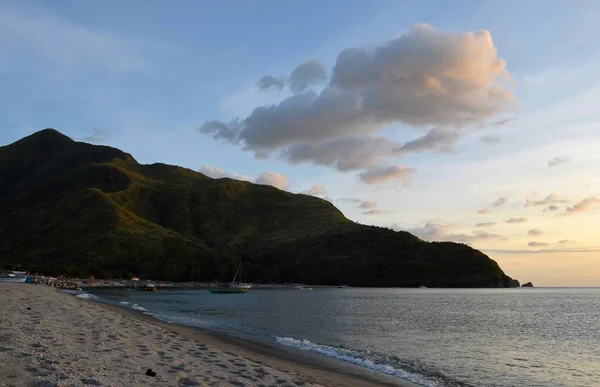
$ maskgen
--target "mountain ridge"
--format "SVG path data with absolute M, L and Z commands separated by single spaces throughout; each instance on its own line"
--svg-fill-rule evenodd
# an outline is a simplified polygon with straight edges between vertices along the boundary
M 0 235 L 4 236 L 0 249 L 0 267 L 20 265 L 43 273 L 104 277 L 141 276 L 147 278 L 171 280 L 227 280 L 241 259 L 245 262 L 244 278 L 257 282 L 300 282 L 318 284 L 346 283 L 357 286 L 412 286 L 492 287 L 509 286 L 511 280 L 494 261 L 479 251 L 465 245 L 448 242 L 425 242 L 407 232 L 357 224 L 347 218 L 330 202 L 307 195 L 290 193 L 273 187 L 225 178 L 213 179 L 189 169 L 160 163 L 141 165 L 129 154 L 114 148 L 77 142 L 53 129 L 46 129 L 0 148 Z

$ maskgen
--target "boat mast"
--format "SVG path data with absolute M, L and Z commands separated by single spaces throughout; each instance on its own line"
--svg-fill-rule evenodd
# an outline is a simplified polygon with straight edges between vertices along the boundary
M 234 284 L 241 266 L 241 261 L 240 264 L 239 264 L 234 277 L 231 283 L 232 284 Z

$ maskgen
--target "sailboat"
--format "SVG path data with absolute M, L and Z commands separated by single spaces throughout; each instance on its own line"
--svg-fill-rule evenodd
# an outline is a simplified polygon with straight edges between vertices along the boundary
M 240 271 L 242 263 L 240 262 L 237 269 L 234 277 L 232 281 L 228 284 L 221 284 L 215 288 L 209 288 L 210 293 L 219 294 L 238 294 L 247 292 L 251 289 L 252 285 L 241 282 L 241 271 Z M 238 279 L 238 275 L 239 273 L 239 279 L 237 283 L 235 279 Z

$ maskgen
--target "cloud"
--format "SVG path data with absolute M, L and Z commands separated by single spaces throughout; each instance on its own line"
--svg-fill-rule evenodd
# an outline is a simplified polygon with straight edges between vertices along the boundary
M 218 168 L 211 165 L 204 165 L 200 168 L 199 172 L 205 175 L 215 179 L 222 178 L 228 178 L 245 181 L 251 182 L 255 182 L 255 179 L 253 177 L 246 175 L 241 175 L 236 173 L 232 173 L 228 172 L 223 169 Z
M 558 211 L 559 209 L 560 208 L 556 205 L 552 204 L 548 206 L 544 209 L 544 212 L 551 211 Z
M 491 205 L 494 207 L 498 207 L 504 205 L 507 201 L 508 200 L 504 197 L 500 197 Z
M 363 201 L 359 206 L 359 208 L 363 209 L 367 209 L 374 208 L 378 206 L 376 202 L 370 201 L 366 200 L 368 201 Z
M 474 227 L 480 227 L 478 228 L 485 227 L 492 227 L 498 224 L 496 223 L 498 222 L 485 222 L 481 223 L 476 223 Z
M 448 234 L 450 229 L 449 225 L 433 222 L 428 222 L 422 227 L 410 228 L 405 230 L 423 239 L 431 241 L 439 241 L 444 239 Z
M 473 231 L 469 234 L 449 234 L 446 236 L 450 241 L 466 243 L 470 243 L 478 241 L 487 240 L 504 240 L 505 238 L 499 234 L 482 231 Z
M 311 86 L 327 79 L 326 70 L 321 61 L 317 59 L 309 59 L 295 68 L 292 72 L 289 78 L 289 82 L 290 90 L 294 93 L 298 93 L 302 92 Z
M 490 127 L 495 128 L 512 124 L 515 120 L 515 118 L 506 117 L 508 118 L 501 119 L 497 121 L 485 124 L 485 127 Z
M 498 57 L 490 33 L 486 31 L 455 33 L 440 32 L 428 25 L 417 24 L 404 34 L 375 46 L 347 48 L 339 54 L 328 82 L 320 91 L 306 90 L 309 84 L 324 79 L 326 71 L 316 59 L 303 63 L 294 70 L 288 81 L 297 93 L 273 105 L 256 107 L 246 118 L 229 123 L 210 121 L 204 124 L 200 131 L 217 139 L 228 141 L 256 154 L 276 156 L 293 163 L 305 162 L 333 167 L 341 171 L 379 169 L 393 168 L 389 159 L 403 156 L 409 152 L 422 152 L 426 150 L 449 152 L 460 137 L 503 112 L 510 110 L 517 100 L 509 87 L 511 77 L 503 60 Z M 393 124 L 401 124 L 400 129 L 412 134 L 412 127 L 422 129 L 434 127 L 423 135 L 402 145 L 378 134 Z
M 484 135 L 479 138 L 480 142 L 487 145 L 497 145 L 501 143 L 501 139 L 499 136 L 489 135 Z
M 259 91 L 267 92 L 272 91 L 282 91 L 285 85 L 285 79 L 280 77 L 268 76 L 264 76 L 257 81 L 256 86 Z
M 94 128 L 92 134 L 79 138 L 80 141 L 91 143 L 105 143 L 107 139 L 110 135 L 110 133 L 104 130 Z
M 539 236 L 545 234 L 545 232 L 539 229 L 535 228 L 530 230 L 529 230 L 527 235 L 530 236 Z
M 341 171 L 345 171 L 358 170 L 377 166 L 385 163 L 385 154 L 389 154 L 395 149 L 401 146 L 397 143 L 389 139 L 381 137 L 363 136 L 348 136 L 318 144 L 299 143 L 290 146 L 281 153 L 283 157 L 294 164 L 308 162 L 317 165 L 333 167 Z
M 199 172 L 212 178 L 228 178 L 245 181 L 253 183 L 273 186 L 282 190 L 288 190 L 288 179 L 285 175 L 275 172 L 263 172 L 257 179 L 250 176 L 233 173 L 224 170 L 210 165 L 204 165 L 200 168 Z
M 544 247 L 550 245 L 547 243 L 532 241 L 528 243 L 528 246 L 533 247 Z
M 256 180 L 256 184 L 270 185 L 274 187 L 278 188 L 282 190 L 288 190 L 288 179 L 285 175 L 275 172 L 263 172 Z
M 593 209 L 595 204 L 600 204 L 600 198 L 590 197 L 584 199 L 570 207 L 566 208 L 564 213 L 560 215 L 572 215 L 587 212 Z
M 568 244 L 575 243 L 575 241 L 566 239 L 562 239 L 564 240 L 560 240 L 559 239 L 558 244 Z
M 378 209 L 371 209 L 371 210 L 363 212 L 363 214 L 370 215 L 376 215 L 387 214 L 391 213 L 390 211 Z
M 439 128 L 435 128 L 430 130 L 423 136 L 407 142 L 399 148 L 394 150 L 396 153 L 421 152 L 431 150 L 435 150 L 441 153 L 454 153 L 453 147 L 460 138 L 459 132 L 444 130 Z
M 513 224 L 523 223 L 528 221 L 528 219 L 520 217 L 518 218 L 512 217 L 504 222 L 508 223 Z
M 321 185 L 316 185 L 311 188 L 311 189 L 303 191 L 302 193 L 305 194 L 315 196 L 322 196 L 327 194 L 327 191 L 325 187 Z
M 555 167 L 568 162 L 572 160 L 571 159 L 569 156 L 558 156 L 549 160 L 548 163 L 549 167 Z
M 461 233 L 450 233 L 450 225 L 433 222 L 428 222 L 422 227 L 412 228 L 405 230 L 425 240 L 432 241 L 450 241 L 464 243 L 469 243 L 486 240 L 504 240 L 505 238 L 501 235 L 484 231 L 473 231 L 469 234 Z M 394 228 L 399 229 L 395 225 Z
M 239 133 L 239 128 L 241 128 L 241 123 L 237 120 L 233 120 L 228 124 L 223 123 L 219 121 L 208 121 L 203 124 L 199 129 L 200 133 L 208 135 L 212 135 L 213 139 L 218 140 L 222 139 L 223 140 L 231 142 L 235 142 Z
M 343 202 L 360 203 L 362 202 L 362 200 L 357 198 L 345 197 L 341 197 L 343 198 L 339 198 L 335 201 Z
M 564 203 L 568 202 L 568 200 L 564 199 L 562 199 L 559 195 L 555 193 L 552 193 L 545 198 L 541 200 L 531 200 L 528 198 L 526 198 L 525 203 L 525 207 L 534 206 L 553 204 Z
M 396 165 L 394 166 L 368 169 L 359 174 L 359 179 L 367 184 L 372 184 L 383 183 L 395 180 L 400 180 L 404 186 L 410 186 L 410 175 L 417 171 L 413 168 L 407 168 L 401 165 Z
M 479 214 L 487 214 L 491 212 L 488 208 L 485 208 L 480 210 L 476 213 Z

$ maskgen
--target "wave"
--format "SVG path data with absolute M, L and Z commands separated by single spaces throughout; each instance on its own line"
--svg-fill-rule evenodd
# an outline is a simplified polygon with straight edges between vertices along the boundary
M 130 307 L 133 309 L 138 311 L 147 313 L 148 311 L 148 310 L 141 306 L 137 304 L 134 304 Z
M 129 305 L 130 303 L 131 302 L 124 301 L 120 301 L 119 304 L 124 305 Z
M 73 295 L 79 298 L 86 299 L 98 299 L 98 297 L 92 294 L 84 292 L 80 290 L 63 290 L 65 293 Z
M 98 297 L 92 294 L 83 292 L 85 293 L 83 293 L 77 294 L 76 297 L 84 299 L 98 299 Z
M 275 337 L 276 341 L 280 344 L 302 350 L 320 354 L 360 366 L 389 375 L 403 379 L 422 386 L 433 387 L 437 387 L 441 385 L 437 382 L 420 375 L 403 370 L 399 366 L 390 364 L 395 362 L 393 360 L 381 355 L 376 355 L 368 351 L 362 351 L 317 344 L 307 340 L 299 340 L 288 337 Z

